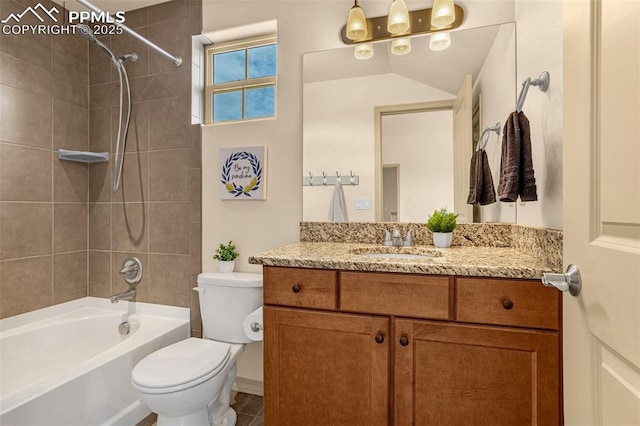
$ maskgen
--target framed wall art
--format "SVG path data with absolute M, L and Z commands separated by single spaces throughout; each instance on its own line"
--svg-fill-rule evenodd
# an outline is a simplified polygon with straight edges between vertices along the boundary
M 266 146 L 252 147 L 220 148 L 219 153 L 220 200 L 266 200 L 266 171 L 267 151 Z

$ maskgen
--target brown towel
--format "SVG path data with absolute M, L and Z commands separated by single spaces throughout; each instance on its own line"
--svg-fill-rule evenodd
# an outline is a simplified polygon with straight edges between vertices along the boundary
M 487 205 L 495 202 L 496 200 L 494 185 L 486 153 L 484 149 L 475 150 L 471 160 L 470 173 L 470 186 L 467 204 L 472 204 Z
M 537 201 L 537 192 L 532 161 L 532 154 L 529 121 L 523 112 L 513 112 L 506 121 L 503 135 L 500 180 L 498 188 L 498 194 L 500 201 L 509 202 L 515 202 L 519 196 L 522 201 Z

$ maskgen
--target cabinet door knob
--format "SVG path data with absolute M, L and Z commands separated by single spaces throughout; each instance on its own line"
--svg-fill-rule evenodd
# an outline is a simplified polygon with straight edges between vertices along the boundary
M 502 302 L 503 308 L 507 310 L 511 310 L 514 306 L 514 303 L 509 299 L 504 299 Z
M 299 293 L 301 289 L 301 286 L 298 284 L 296 284 L 292 286 L 292 291 L 295 293 Z
M 379 344 L 383 343 L 384 341 L 384 336 L 381 334 L 377 334 L 375 337 L 375 341 Z
M 403 336 L 400 339 L 400 345 L 403 346 L 408 346 L 409 342 L 409 339 L 407 337 Z

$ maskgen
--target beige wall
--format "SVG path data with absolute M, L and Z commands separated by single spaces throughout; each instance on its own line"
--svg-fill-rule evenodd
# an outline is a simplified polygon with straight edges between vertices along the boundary
M 203 29 L 205 33 L 273 19 L 278 19 L 278 119 L 205 127 L 202 134 L 203 248 L 202 258 L 204 271 L 213 270 L 216 266 L 211 257 L 218 242 L 234 239 L 241 253 L 238 268 L 243 271 L 261 271 L 260 267 L 247 264 L 247 257 L 273 247 L 298 240 L 298 229 L 302 208 L 302 54 L 309 52 L 343 46 L 338 36 L 351 4 L 340 1 L 243 1 L 203 0 Z M 217 198 L 218 147 L 246 145 L 267 145 L 269 152 L 268 179 L 268 200 L 259 202 L 221 201 Z M 512 21 L 514 17 L 514 6 L 512 1 L 498 1 L 469 2 L 465 7 L 467 13 L 463 27 L 468 28 L 494 23 Z M 262 345 L 256 344 L 249 347 L 239 364 L 239 377 L 262 380 Z M 389 1 L 375 0 L 361 3 L 369 17 L 388 13 Z M 411 9 L 425 6 L 412 4 L 410 0 L 408 4 Z
M 88 146 L 88 110 L 87 43 L 80 38 L 69 35 L 48 36 L 0 35 L 0 318 L 6 317 L 87 296 L 87 164 L 59 161 L 54 151 L 60 148 L 86 150 Z M 3 0 L 0 4 L 0 16 L 23 11 L 26 4 Z M 43 2 L 47 8 L 53 4 Z

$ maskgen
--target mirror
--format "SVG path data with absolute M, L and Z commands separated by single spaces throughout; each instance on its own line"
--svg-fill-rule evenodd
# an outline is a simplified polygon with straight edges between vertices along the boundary
M 352 222 L 392 221 L 405 222 L 424 222 L 434 209 L 443 207 L 462 212 L 460 222 L 516 222 L 516 203 L 496 203 L 481 207 L 466 205 L 471 154 L 482 130 L 505 120 L 514 107 L 516 98 L 515 39 L 515 22 L 498 25 L 451 32 L 451 46 L 442 52 L 429 50 L 429 35 L 411 38 L 412 51 L 404 56 L 391 55 L 389 42 L 375 43 L 373 57 L 368 60 L 355 59 L 353 46 L 305 54 L 303 58 L 303 221 L 328 221 L 336 174 L 341 178 L 348 220 Z M 501 138 L 492 131 L 485 147 L 496 189 L 500 166 Z M 322 173 L 333 178 L 322 184 Z M 350 185 L 352 172 L 358 185 Z M 313 178 L 312 185 L 308 185 L 310 174 Z

